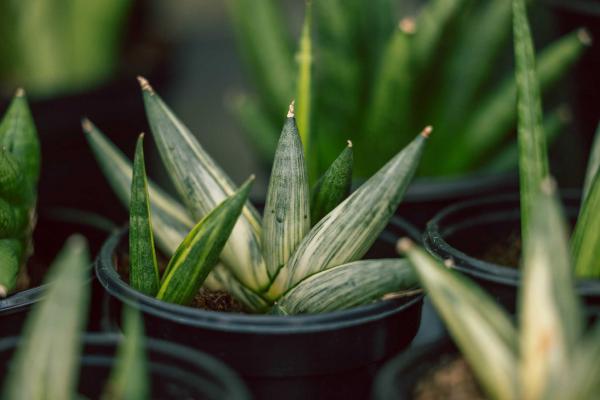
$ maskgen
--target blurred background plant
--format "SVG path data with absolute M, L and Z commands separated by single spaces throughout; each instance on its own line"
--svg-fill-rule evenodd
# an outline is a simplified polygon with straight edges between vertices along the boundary
M 310 137 L 308 156 L 314 177 L 325 169 L 337 153 L 339 140 L 352 139 L 357 146 L 355 165 L 357 176 L 368 176 L 408 141 L 417 128 L 431 123 L 436 130 L 436 141 L 426 150 L 420 172 L 421 176 L 454 176 L 485 169 L 497 172 L 516 168 L 517 152 L 514 137 L 516 122 L 516 90 L 510 68 L 510 1 L 433 0 L 422 2 L 371 1 L 366 8 L 361 0 L 339 1 L 315 1 L 307 3 L 304 27 L 296 46 L 280 1 L 230 0 L 231 17 L 241 55 L 254 89 L 253 93 L 236 96 L 231 105 L 239 122 L 268 161 L 274 151 L 282 112 L 291 98 L 301 96 L 302 85 L 312 88 L 306 126 L 299 125 Z M 585 31 L 574 31 L 544 46 L 539 55 L 539 75 L 544 93 L 551 89 L 577 60 L 591 39 Z M 549 137 L 557 136 L 568 119 L 568 109 L 552 106 L 546 116 Z M 298 112 L 302 113 L 302 104 L 298 104 Z
M 44 97 L 87 89 L 112 77 L 118 66 L 122 49 L 122 40 L 126 32 L 128 17 L 132 4 L 132 0 L 5 0 L 0 5 L 0 31 L 3 39 L 0 43 L 0 79 L 3 85 L 23 86 L 35 97 Z

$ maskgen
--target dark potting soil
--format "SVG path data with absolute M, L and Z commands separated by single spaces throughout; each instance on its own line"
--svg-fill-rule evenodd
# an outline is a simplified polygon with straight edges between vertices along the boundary
M 250 313 L 244 305 L 231 296 L 228 292 L 221 290 L 214 291 L 201 287 L 189 306 L 195 308 L 230 313 Z M 117 263 L 117 271 L 123 280 L 129 284 L 129 255 L 126 253 L 121 253 L 120 262 Z M 168 261 L 158 253 L 157 259 L 161 274 L 166 268 Z
M 506 236 L 495 241 L 480 255 L 475 255 L 485 261 L 508 267 L 519 268 L 522 248 L 521 238 L 519 231 L 512 231 Z
M 423 375 L 420 378 L 415 385 L 412 397 L 416 400 L 462 400 L 466 399 L 475 400 L 484 400 L 486 399 L 476 381 L 471 369 L 462 357 L 454 355 L 445 355 L 439 362 Z

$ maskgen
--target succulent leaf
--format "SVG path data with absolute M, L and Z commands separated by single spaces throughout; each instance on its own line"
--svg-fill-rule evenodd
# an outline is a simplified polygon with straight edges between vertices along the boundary
M 348 141 L 348 145 L 344 149 L 323 175 L 319 179 L 313 188 L 312 192 L 310 209 L 311 211 L 311 225 L 315 225 L 318 222 L 338 205 L 349 195 L 352 182 L 352 175 L 353 157 L 352 142 Z
M 294 117 L 294 110 L 292 103 L 282 130 L 274 160 L 266 200 L 262 233 L 263 253 L 269 274 L 273 278 L 279 273 L 284 273 L 285 271 L 280 272 L 299 243 L 310 229 L 310 202 L 307 169 L 303 153 L 303 148 Z
M 407 239 L 399 241 L 399 250 L 406 255 L 414 267 L 422 285 L 448 329 L 455 342 L 472 368 L 473 372 L 491 399 L 516 399 L 518 356 L 518 335 L 509 316 L 491 297 L 468 279 L 459 274 L 455 273 Z
M 519 317 L 521 332 L 521 398 L 543 398 L 553 382 L 559 382 L 566 365 L 570 364 L 572 350 L 580 339 L 582 328 L 582 318 L 572 275 L 568 245 L 567 224 L 560 209 L 559 201 L 556 196 L 554 183 L 549 178 L 544 181 L 533 201 L 527 233 L 528 237 L 525 241 L 522 280 L 519 302 Z
M 153 90 L 145 79 L 139 78 L 142 87 L 145 106 L 149 123 L 163 162 L 171 178 L 188 209 L 196 219 L 204 218 L 215 207 L 236 191 L 231 180 L 215 163 L 190 132 Z M 221 256 L 222 260 L 241 283 L 256 291 L 264 290 L 270 282 L 265 262 L 262 255 L 260 242 L 261 232 L 260 220 L 255 209 L 248 203 L 244 208 L 243 212 L 234 229 L 230 239 L 226 245 Z
M 386 294 L 393 292 L 412 291 L 419 286 L 413 269 L 406 260 L 398 259 L 377 259 L 375 260 L 361 260 L 338 266 L 315 274 L 305 279 L 284 294 L 277 302 L 273 310 L 274 313 L 283 315 L 307 313 L 318 313 L 346 309 L 376 301 Z
M 129 229 L 129 241 L 130 269 L 129 282 L 133 288 L 149 296 L 155 296 L 159 287 L 159 273 L 155 250 L 147 182 L 145 168 L 143 146 L 143 133 L 138 139 L 135 152 L 131 190 Z
M 312 19 L 312 4 L 311 0 L 306 1 L 305 16 L 300 39 L 298 52 L 296 55 L 296 60 L 298 65 L 296 97 L 296 117 L 297 125 L 304 149 L 305 154 L 309 153 L 310 146 L 311 130 L 312 84 L 312 66 L 313 62 L 311 33 Z
M 573 258 L 576 275 L 581 278 L 594 279 L 600 278 L 600 205 L 600 172 L 597 171 L 595 177 L 592 182 L 580 212 L 571 241 L 571 251 Z
M 597 173 L 600 168 L 600 122 L 597 128 L 592 146 L 589 157 L 583 189 L 582 200 L 582 206 L 590 191 L 591 186 L 594 179 Z
M 89 276 L 90 261 L 86 242 L 83 237 L 75 235 L 68 239 L 63 249 L 52 264 L 45 280 L 48 284 L 43 301 L 35 305 L 26 323 L 19 348 L 13 357 L 12 366 L 6 378 L 2 398 L 14 400 L 27 399 L 71 399 L 77 387 L 79 362 L 80 334 L 86 323 L 86 313 L 89 300 L 89 289 L 87 283 Z
M 163 276 L 157 298 L 168 302 L 182 304 L 189 304 L 212 269 L 217 264 L 219 256 L 229 237 L 247 199 L 253 180 L 252 176 L 232 196 L 228 198 L 205 217 L 194 227 L 180 245 L 169 262 Z
M 427 137 L 432 130 L 428 127 L 366 182 L 311 229 L 288 261 L 286 275 L 278 276 L 266 295 L 273 300 L 308 276 L 320 271 L 360 259 L 369 249 L 396 210 L 417 167 Z

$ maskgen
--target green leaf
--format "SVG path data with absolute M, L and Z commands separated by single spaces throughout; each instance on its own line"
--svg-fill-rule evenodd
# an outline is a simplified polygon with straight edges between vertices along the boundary
M 312 66 L 313 62 L 311 32 L 312 20 L 312 5 L 311 0 L 306 1 L 305 16 L 300 39 L 298 52 L 296 55 L 296 60 L 298 65 L 296 98 L 296 119 L 299 132 L 304 148 L 304 152 L 308 155 L 310 146 L 311 130 L 312 80 Z
M 549 176 L 547 151 L 542 121 L 542 112 L 538 81 L 536 71 L 534 49 L 527 18 L 524 0 L 513 0 L 513 18 L 514 46 L 516 66 L 515 74 L 517 89 L 518 132 L 520 188 L 521 228 L 525 247 L 529 236 L 529 219 L 535 204 L 535 199 L 543 180 Z
M 293 95 L 294 70 L 292 45 L 278 1 L 268 0 L 257 1 L 251 0 L 230 0 L 228 3 L 239 48 L 256 82 L 256 87 L 261 94 L 261 98 L 268 102 L 270 112 L 277 114 L 283 112 Z
M 597 362 L 600 358 L 600 324 L 596 323 L 589 332 L 578 344 L 572 355 L 572 361 L 568 368 L 564 368 L 562 379 L 554 385 L 555 391 L 550 393 L 548 398 L 553 400 L 570 399 L 595 399 L 600 391 L 600 363 Z
M 9 202 L 21 206 L 29 204 L 33 196 L 32 189 L 32 185 L 27 181 L 24 173 L 24 169 L 13 155 L 3 148 L 0 148 L 0 198 L 6 199 Z
M 307 171 L 302 144 L 295 122 L 293 105 L 292 103 L 282 130 L 274 160 L 266 200 L 262 233 L 263 253 L 269 274 L 273 278 L 279 273 L 285 273 L 281 269 L 286 263 L 298 244 L 310 229 L 310 202 Z
M 16 239 L 0 239 L 0 265 L 2 266 L 0 269 L 0 299 L 5 297 L 15 288 L 20 268 L 21 258 L 23 247 L 22 242 Z
M 518 118 L 518 113 L 515 104 L 517 100 L 517 89 L 514 76 L 508 76 L 504 80 L 476 105 L 460 132 L 460 136 L 453 142 L 453 146 L 464 150 L 439 161 L 444 169 L 448 173 L 468 168 L 468 163 L 476 163 L 485 162 L 489 154 L 502 143 L 503 139 L 512 131 Z M 588 44 L 590 39 L 586 31 L 578 30 L 567 35 L 546 47 L 538 56 L 537 73 L 541 90 L 545 92 L 557 82 L 579 58 Z M 464 154 L 472 154 L 474 157 L 464 157 Z
M 519 300 L 519 316 L 521 331 L 521 392 L 519 398 L 543 399 L 551 385 L 559 381 L 565 370 L 570 364 L 573 350 L 580 339 L 583 323 L 573 279 L 568 246 L 567 224 L 561 212 L 554 184 L 548 177 L 532 199 L 532 205 L 525 243 L 522 279 L 522 287 Z
M 209 286 L 208 284 L 210 279 L 210 287 L 214 289 L 223 288 L 236 299 L 244 304 L 249 310 L 260 313 L 265 311 L 270 305 L 261 297 L 254 292 L 243 285 L 233 276 L 223 264 L 219 263 L 214 267 L 212 271 L 208 276 L 205 282 L 205 286 Z
M 573 235 L 571 240 L 571 252 L 573 257 L 576 276 L 581 278 L 594 279 L 600 278 L 600 205 L 600 172 L 597 171 L 595 177 L 592 182 L 579 214 Z
M 336 207 L 349 195 L 352 182 L 352 173 L 353 159 L 352 142 L 348 140 L 348 144 L 315 185 L 312 191 L 311 204 L 310 208 L 311 212 L 311 225 L 315 224 Z
M 229 237 L 247 199 L 254 177 L 251 177 L 230 197 L 224 201 L 197 224 L 179 246 L 166 268 L 157 297 L 161 300 L 185 305 L 191 302 L 211 270 L 217 264 L 219 256 Z
M 278 276 L 267 293 L 267 297 L 275 299 L 288 289 L 294 286 L 308 276 L 323 270 L 358 260 L 366 253 L 393 215 L 407 188 L 417 167 L 426 139 L 431 131 L 429 126 L 422 133 L 385 165 L 373 176 L 311 229 L 288 261 L 286 275 Z
M 393 292 L 409 291 L 413 294 L 418 285 L 415 273 L 406 260 L 398 259 L 377 259 L 375 260 L 362 260 L 338 266 L 315 274 L 305 279 L 284 294 L 277 302 L 273 312 L 281 315 L 308 313 L 319 313 L 346 309 L 378 300 L 386 294 Z
M 64 247 L 50 267 L 45 280 L 48 284 L 43 300 L 34 306 L 26 322 L 19 348 L 13 357 L 10 369 L 4 383 L 3 399 L 17 400 L 48 399 L 71 399 L 76 392 L 78 377 L 80 350 L 80 334 L 86 324 L 86 315 L 89 299 L 89 289 L 88 285 L 90 262 L 86 241 L 83 237 L 75 235 L 69 238 Z
M 138 78 L 142 87 L 147 116 L 155 141 L 164 164 L 184 203 L 195 218 L 201 219 L 220 203 L 235 192 L 235 186 L 230 179 L 205 151 L 196 139 L 153 90 L 145 79 Z M 270 281 L 265 262 L 261 254 L 261 228 L 259 216 L 255 209 L 248 203 L 244 207 L 241 218 L 237 222 L 230 239 L 226 245 L 221 256 L 222 260 L 239 281 L 251 289 L 257 291 L 265 290 Z
M 183 206 L 156 185 L 150 181 L 148 185 L 154 234 L 161 250 L 168 255 L 172 254 L 188 232 L 194 226 L 194 222 Z M 131 191 L 132 171 L 132 164 L 114 144 L 98 129 L 88 120 L 83 120 L 82 125 L 91 148 L 104 174 L 112 188 L 124 206 L 129 207 Z
M 509 316 L 488 294 L 466 277 L 446 267 L 416 246 L 409 239 L 404 239 L 399 242 L 399 250 L 407 256 L 417 273 L 420 282 L 449 331 L 452 337 L 471 367 L 478 381 L 491 399 L 516 399 L 518 364 L 518 335 Z
M 148 372 L 148 368 L 145 350 L 145 343 L 143 322 L 138 310 L 132 307 L 126 306 L 123 315 L 124 337 L 119 344 L 116 357 L 116 365 L 112 368 L 110 376 L 101 399 L 106 400 L 142 400 L 150 398 L 149 393 L 150 376 Z
M 11 103 L 0 124 L 0 148 L 4 149 L 12 155 L 23 169 L 23 172 L 28 180 L 29 184 L 35 187 L 39 178 L 40 166 L 40 145 L 35 125 L 23 89 L 18 89 Z
M 583 188 L 582 201 L 582 206 L 590 191 L 591 186 L 594 179 L 597 173 L 600 168 L 600 122 L 596 130 L 595 136 L 589 156 L 585 179 Z
M 155 296 L 159 287 L 159 275 L 152 230 L 152 221 L 150 211 L 150 206 L 146 176 L 143 147 L 143 133 L 138 137 L 135 153 L 131 189 L 129 243 L 130 269 L 129 282 L 133 288 L 149 296 Z

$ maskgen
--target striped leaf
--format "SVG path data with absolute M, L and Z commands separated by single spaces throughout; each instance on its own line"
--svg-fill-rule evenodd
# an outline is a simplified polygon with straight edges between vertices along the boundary
M 522 282 L 519 301 L 519 316 L 521 332 L 521 344 L 520 348 L 521 360 L 521 399 L 540 399 L 545 397 L 554 382 L 559 382 L 572 357 L 572 351 L 580 339 L 582 328 L 582 322 L 577 295 L 575 291 L 568 246 L 567 225 L 560 209 L 553 182 L 548 178 L 543 183 L 542 189 L 533 199 L 526 240 L 525 240 Z
M 411 290 L 411 294 L 418 285 L 414 271 L 406 260 L 400 259 L 377 259 L 375 260 L 362 260 L 338 266 L 315 274 L 305 279 L 288 291 L 277 302 L 273 310 L 274 313 L 283 315 L 307 313 L 320 313 L 351 308 L 378 300 L 387 293 Z
M 116 360 L 115 364 L 111 371 L 109 379 L 105 387 L 102 397 L 103 400 L 142 400 L 150 398 L 149 394 L 150 390 L 150 376 L 148 372 L 148 368 L 145 350 L 145 343 L 143 322 L 138 310 L 126 305 L 123 315 L 124 337 L 119 344 L 117 351 Z
M 296 119 L 299 132 L 304 148 L 304 152 L 308 155 L 310 146 L 311 130 L 312 84 L 312 66 L 313 62 L 311 33 L 312 21 L 312 4 L 310 0 L 306 1 L 305 16 L 296 59 L 298 66 L 296 96 Z
M 215 207 L 236 191 L 234 185 L 227 175 L 221 170 L 204 150 L 189 130 L 183 125 L 143 78 L 139 78 L 143 90 L 143 94 L 148 120 L 163 162 L 175 186 L 187 207 L 195 218 L 200 219 L 207 215 Z M 261 233 L 260 219 L 255 209 L 248 203 L 244 209 L 221 256 L 223 261 L 240 282 L 255 291 L 264 290 L 269 283 L 267 268 L 262 256 L 260 243 Z
M 282 130 L 274 160 L 266 200 L 262 233 L 263 253 L 269 274 L 273 278 L 278 274 L 299 243 L 310 229 L 310 203 L 307 170 L 304 158 L 302 143 L 296 126 L 293 103 L 292 103 Z
M 482 387 L 491 399 L 516 399 L 518 357 L 518 339 L 516 330 L 510 318 L 490 296 L 465 276 L 451 270 L 406 239 L 399 241 L 399 250 L 406 255 L 416 270 L 419 280 L 457 345 L 469 364 Z
M 276 278 L 267 295 L 270 299 L 276 299 L 284 292 L 308 276 L 320 271 L 360 259 L 369 249 L 394 213 L 417 167 L 427 137 L 432 130 L 429 126 L 410 144 L 386 164 L 373 176 L 311 229 L 288 261 L 286 275 L 281 275 Z
M 513 0 L 513 19 L 514 47 L 516 67 L 515 74 L 517 89 L 518 130 L 520 189 L 521 229 L 525 247 L 529 236 L 529 217 L 535 205 L 535 198 L 542 182 L 549 175 L 547 151 L 542 120 L 542 113 L 538 79 L 536 71 L 534 49 L 527 18 L 524 0 Z
M 485 162 L 487 155 L 500 145 L 505 137 L 512 131 L 518 118 L 518 113 L 515 104 L 517 100 L 517 89 L 514 76 L 508 76 L 500 84 L 478 103 L 465 124 L 460 137 L 451 144 L 457 148 L 461 148 L 465 151 L 450 154 L 446 159 L 442 160 L 444 169 L 449 172 L 456 171 L 464 168 L 467 162 Z M 587 32 L 580 30 L 566 35 L 548 46 L 537 55 L 537 74 L 539 81 L 540 89 L 544 92 L 551 88 L 580 57 L 590 40 Z M 474 154 L 474 158 L 464 156 L 463 154 Z
M 580 341 L 572 356 L 572 361 L 568 368 L 563 369 L 564 374 L 561 380 L 553 387 L 554 391 L 548 393 L 548 399 L 552 400 L 573 399 L 595 399 L 600 391 L 600 364 L 598 361 L 600 358 L 600 324 L 596 323 L 586 336 Z
M 25 176 L 24 169 L 15 157 L 10 152 L 3 148 L 0 148 L 0 198 L 4 199 L 8 202 L 18 205 L 24 206 L 30 203 L 33 196 L 32 189 L 34 187 L 30 184 Z
M 72 236 L 67 241 L 64 247 L 50 267 L 45 280 L 48 285 L 43 300 L 35 305 L 27 319 L 21 344 L 13 357 L 10 369 L 4 383 L 3 399 L 19 400 L 46 399 L 71 399 L 76 392 L 78 377 L 80 350 L 80 334 L 85 325 L 89 298 L 89 288 L 86 282 L 89 278 L 90 261 L 86 241 L 82 236 Z
M 254 178 L 250 177 L 232 196 L 228 198 L 205 217 L 193 228 L 177 249 L 168 264 L 163 277 L 157 298 L 164 301 L 186 305 L 191 302 L 211 270 L 217 263 L 219 256 L 229 237 L 247 199 Z
M 148 188 L 151 204 L 151 212 L 154 232 L 159 248 L 168 255 L 172 254 L 188 232 L 194 225 L 193 219 L 179 203 L 150 180 Z M 91 148 L 106 178 L 124 206 L 129 207 L 131 191 L 132 171 L 132 164 L 114 144 L 97 128 L 88 120 L 83 120 L 82 125 Z
M 23 89 L 18 89 L 3 118 L 0 124 L 0 148 L 6 149 L 9 153 L 13 155 L 17 161 L 22 167 L 25 175 L 32 186 L 37 185 L 40 169 L 40 145 L 35 125 Z
M 596 176 L 592 182 L 579 214 L 573 235 L 571 245 L 571 250 L 574 262 L 576 276 L 583 278 L 600 278 L 600 182 L 600 173 L 596 171 Z
M 597 173 L 600 168 L 600 122 L 596 130 L 595 136 L 589 156 L 585 179 L 583 188 L 582 201 L 582 206 L 585 199 L 586 199 L 592 185 L 592 182 Z
M 315 224 L 331 211 L 349 195 L 352 182 L 353 152 L 352 147 L 352 142 L 348 140 L 348 144 L 315 185 L 312 191 L 310 211 L 311 209 L 311 225 Z
M 149 198 L 146 177 L 143 147 L 143 134 L 141 134 L 137 141 L 135 153 L 131 188 L 129 242 L 130 268 L 129 282 L 133 288 L 149 296 L 155 296 L 159 286 L 159 275 L 153 237 Z

